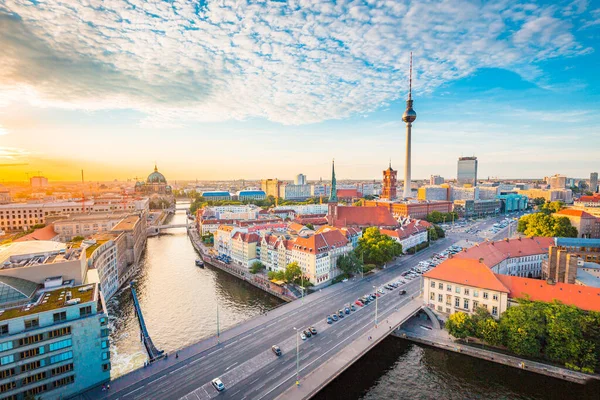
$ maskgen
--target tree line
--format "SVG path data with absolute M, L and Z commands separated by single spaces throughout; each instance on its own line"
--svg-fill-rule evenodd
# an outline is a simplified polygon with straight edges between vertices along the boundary
M 577 229 L 573 227 L 569 219 L 564 216 L 558 216 L 552 215 L 565 207 L 563 201 L 555 201 L 553 202 L 547 202 L 536 205 L 539 212 L 522 216 L 518 222 L 517 231 L 524 234 L 529 237 L 537 236 L 538 237 L 578 237 Z

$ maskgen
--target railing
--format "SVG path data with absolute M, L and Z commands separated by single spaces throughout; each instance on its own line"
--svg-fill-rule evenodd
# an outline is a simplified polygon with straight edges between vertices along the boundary
M 140 327 L 141 333 L 141 338 L 143 342 L 149 357 L 151 363 L 166 356 L 163 350 L 158 350 L 153 343 L 146 327 L 135 289 L 133 286 L 133 282 L 131 282 L 130 285 L 136 313 Z

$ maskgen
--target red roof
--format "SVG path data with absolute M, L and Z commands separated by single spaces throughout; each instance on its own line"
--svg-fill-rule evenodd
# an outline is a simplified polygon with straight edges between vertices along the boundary
M 421 223 L 424 221 L 416 220 L 412 220 L 409 224 L 402 226 L 395 230 L 380 229 L 381 233 L 386 234 L 386 235 L 400 239 L 400 240 L 405 239 L 413 235 L 423 232 L 427 230 L 426 226 Z M 431 224 L 427 223 L 429 226 Z
M 462 259 L 452 258 L 443 262 L 433 269 L 422 275 L 431 279 L 437 279 L 448 282 L 465 285 L 473 287 L 498 291 L 507 293 L 510 291 L 485 264 L 473 259 Z
M 373 226 L 398 226 L 398 222 L 394 218 L 392 214 L 387 207 L 382 207 L 378 206 L 374 207 L 337 206 L 337 218 L 335 222 L 335 226 L 358 226 L 362 227 Z
M 33 232 L 15 240 L 15 242 L 19 242 L 39 240 L 51 240 L 58 235 L 54 230 L 54 225 L 50 224 L 42 228 L 37 229 Z
M 324 217 L 312 217 L 306 218 L 302 217 L 298 217 L 293 221 L 300 224 L 305 225 L 310 223 L 314 226 L 326 225 L 328 222 L 326 218 Z
M 336 193 L 338 198 L 356 198 L 361 197 L 357 189 L 337 189 Z
M 482 258 L 485 264 L 491 268 L 508 258 L 528 256 L 547 253 L 550 246 L 555 245 L 554 238 L 535 237 L 530 238 L 514 239 L 491 242 L 482 242 L 455 255 L 454 258 L 465 259 L 471 259 L 478 260 Z
M 554 214 L 556 215 L 571 216 L 590 219 L 595 219 L 596 217 L 586 212 L 581 210 L 569 209 L 563 209 Z
M 232 238 L 233 239 L 239 239 L 243 241 L 244 242 L 250 243 L 254 243 L 259 241 L 259 236 L 255 233 L 250 233 L 236 232 Z
M 551 302 L 557 300 L 564 304 L 575 306 L 583 310 L 596 311 L 600 311 L 600 288 L 591 287 L 564 283 L 549 284 L 542 280 L 497 274 L 496 276 L 510 291 L 509 297 L 514 298 L 523 298 L 528 296 L 530 300 L 546 302 Z
M 326 252 L 334 248 L 338 248 L 347 245 L 348 241 L 344 234 L 339 229 L 333 229 L 304 238 L 305 237 L 299 237 L 295 239 L 294 249 L 296 250 L 313 254 L 318 254 Z
M 580 197 L 578 201 L 585 202 L 600 202 L 600 194 L 597 193 L 591 196 L 585 195 Z

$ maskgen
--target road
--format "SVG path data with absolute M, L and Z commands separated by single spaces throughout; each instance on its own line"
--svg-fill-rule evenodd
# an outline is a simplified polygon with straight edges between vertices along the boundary
M 371 303 L 330 326 L 326 324 L 325 317 L 365 294 L 373 291 L 373 286 L 379 286 L 393 280 L 404 271 L 454 243 L 455 239 L 447 238 L 437 242 L 431 247 L 415 255 L 402 257 L 397 263 L 369 277 L 336 285 L 320 293 L 311 294 L 298 306 L 299 300 L 282 306 L 265 318 L 261 325 L 253 326 L 251 320 L 235 328 L 239 333 L 232 337 L 186 358 L 174 362 L 172 354 L 167 361 L 172 364 L 141 379 L 135 371 L 112 382 L 110 391 L 102 392 L 98 389 L 86 393 L 80 398 L 137 399 L 169 399 L 180 398 L 200 400 L 216 397 L 235 399 L 272 399 L 295 383 L 296 376 L 296 339 L 294 327 L 302 329 L 313 325 L 320 333 L 300 343 L 300 358 L 301 378 L 329 357 L 333 356 L 347 343 L 374 324 L 375 304 Z M 401 297 L 397 289 L 378 299 L 379 321 L 385 321 L 385 317 L 420 292 L 420 279 L 415 279 L 406 285 L 407 294 Z M 210 381 L 219 376 L 228 389 L 221 393 L 212 388 Z M 284 353 L 281 357 L 275 356 L 270 349 L 273 344 L 279 345 Z

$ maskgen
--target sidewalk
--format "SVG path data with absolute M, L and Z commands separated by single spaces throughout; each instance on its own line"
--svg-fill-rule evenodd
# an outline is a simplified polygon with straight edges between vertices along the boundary
M 404 305 L 401 310 L 384 317 L 377 328 L 373 327 L 363 333 L 346 346 L 340 351 L 311 372 L 305 377 L 300 379 L 300 386 L 293 385 L 276 398 L 282 400 L 296 400 L 307 399 L 312 397 L 370 350 L 391 333 L 394 329 L 411 316 L 423 306 L 423 299 L 419 296 Z

